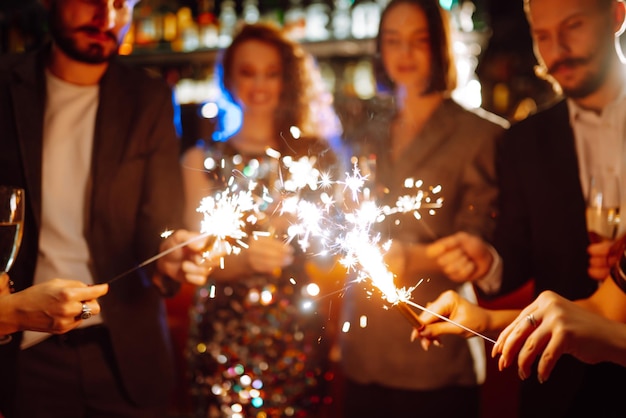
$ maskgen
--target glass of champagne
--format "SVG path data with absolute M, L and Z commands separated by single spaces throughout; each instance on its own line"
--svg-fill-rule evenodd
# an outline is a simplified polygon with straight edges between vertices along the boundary
M 19 250 L 23 231 L 25 199 L 25 191 L 20 188 L 0 185 L 0 273 L 7 273 L 13 264 Z M 0 295 L 9 289 L 0 289 Z
M 607 240 L 615 240 L 618 231 L 620 220 L 620 192 L 619 179 L 615 176 L 591 176 L 589 184 L 588 197 L 586 213 L 588 231 L 591 243 L 596 243 Z

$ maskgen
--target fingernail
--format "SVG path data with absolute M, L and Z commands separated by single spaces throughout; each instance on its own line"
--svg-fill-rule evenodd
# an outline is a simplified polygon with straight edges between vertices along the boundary
M 545 382 L 545 378 L 544 380 L 541 376 L 538 376 L 538 380 L 540 384 L 542 384 Z
M 428 351 L 429 349 L 429 340 L 423 338 L 421 339 L 420 340 L 420 344 L 422 348 L 424 351 Z
M 435 339 L 433 340 L 432 341 L 433 345 L 435 345 L 437 347 L 443 347 L 443 345 L 439 340 Z
M 491 358 L 495 358 L 497 356 L 498 352 L 495 347 L 491 350 Z
M 526 379 L 526 375 L 524 373 L 522 369 L 518 369 L 518 375 L 521 380 L 525 380 Z

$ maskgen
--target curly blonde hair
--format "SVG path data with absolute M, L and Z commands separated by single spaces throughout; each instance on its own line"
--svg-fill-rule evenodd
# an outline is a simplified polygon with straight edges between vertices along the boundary
M 329 139 L 341 133 L 339 121 L 332 107 L 333 99 L 332 95 L 326 90 L 315 62 L 311 55 L 304 50 L 301 45 L 288 39 L 278 27 L 268 23 L 257 23 L 243 25 L 228 48 L 223 51 L 217 70 L 223 88 L 234 103 L 232 82 L 233 72 L 233 62 L 239 45 L 251 40 L 263 42 L 275 48 L 279 52 L 282 68 L 282 90 L 278 108 L 275 113 L 275 123 L 277 134 L 284 138 L 293 139 L 289 129 L 294 126 L 299 128 L 303 138 Z

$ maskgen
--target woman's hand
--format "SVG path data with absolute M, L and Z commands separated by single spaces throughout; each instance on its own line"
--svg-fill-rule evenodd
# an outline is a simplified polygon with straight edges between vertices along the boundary
M 279 276 L 283 268 L 292 264 L 294 259 L 294 249 L 283 241 L 274 237 L 266 236 L 255 236 L 249 243 L 249 247 L 245 250 L 250 267 L 256 272 L 266 274 L 271 274 L 275 276 Z
M 550 291 L 544 291 L 528 306 L 520 314 L 501 334 L 492 350 L 492 356 L 501 354 L 498 365 L 500 370 L 512 365 L 517 357 L 518 372 L 521 380 L 530 376 L 532 364 L 539 357 L 537 369 L 539 382 L 543 382 L 548 379 L 559 358 L 564 354 L 569 354 L 586 363 L 597 363 L 603 361 L 625 358 L 623 343 L 620 354 L 618 346 L 626 339 L 626 325 L 606 319 Z M 618 354 L 611 356 L 618 350 Z
M 411 341 L 420 337 L 420 342 L 423 348 L 427 350 L 429 346 L 437 341 L 440 336 L 447 334 L 461 335 L 467 338 L 476 335 L 467 331 L 456 324 L 462 325 L 477 332 L 481 333 L 488 329 L 491 323 L 490 311 L 479 306 L 467 300 L 454 291 L 448 290 L 443 293 L 434 301 L 426 305 L 426 310 L 420 314 L 419 319 L 425 326 L 420 330 L 414 329 L 411 336 Z M 455 324 L 440 318 L 445 317 L 456 323 Z
M 157 260 L 157 268 L 158 272 L 181 282 L 186 282 L 200 286 L 205 284 L 208 277 L 215 267 L 219 265 L 219 259 L 223 254 L 209 253 L 207 243 L 212 237 L 201 237 L 200 233 L 180 229 L 176 231 L 162 242 L 160 248 L 160 252 L 168 251 L 186 242 L 190 243 L 174 250 Z

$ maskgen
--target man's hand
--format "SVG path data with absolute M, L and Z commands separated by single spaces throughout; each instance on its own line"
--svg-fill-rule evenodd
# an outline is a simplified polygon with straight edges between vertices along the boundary
M 469 281 L 474 281 L 483 277 L 489 272 L 493 259 L 489 246 L 480 237 L 464 232 L 458 232 L 433 242 L 427 247 L 426 254 L 435 260 L 445 274 L 452 280 L 459 283 Z
M 11 293 L 10 286 L 10 278 L 8 274 L 6 273 L 1 273 L 0 276 L 0 296 L 7 295 Z
M 589 262 L 588 273 L 591 278 L 598 280 L 603 280 L 609 276 L 611 268 L 616 264 L 620 256 L 623 252 L 626 246 L 626 233 L 622 236 L 614 241 L 609 240 L 605 240 L 597 242 L 593 242 L 588 246 L 587 251 L 590 257 Z
M 2 306 L 3 317 L 0 321 L 0 334 L 7 334 L 21 330 L 30 330 L 48 332 L 57 334 L 64 333 L 78 326 L 82 321 L 80 317 L 83 309 L 83 304 L 87 305 L 93 315 L 100 314 L 100 306 L 96 299 L 108 292 L 108 284 L 102 284 L 89 286 L 79 281 L 59 278 L 37 284 L 16 293 L 0 297 L 0 302 Z

